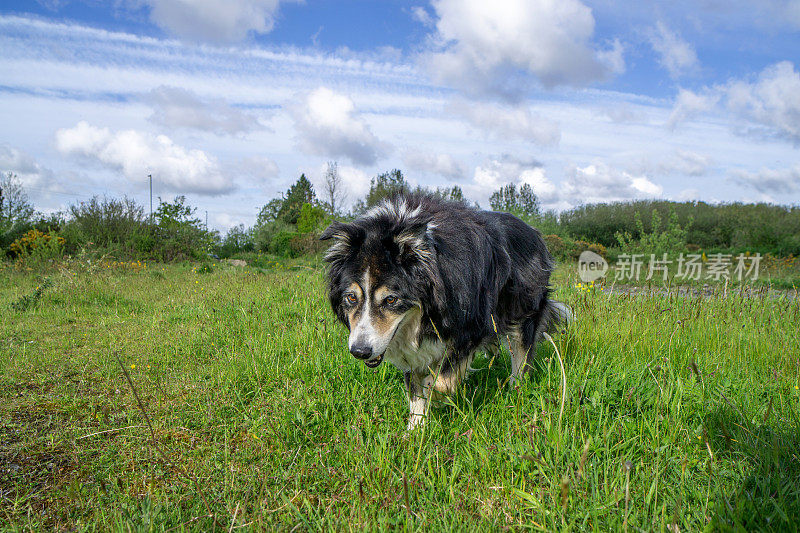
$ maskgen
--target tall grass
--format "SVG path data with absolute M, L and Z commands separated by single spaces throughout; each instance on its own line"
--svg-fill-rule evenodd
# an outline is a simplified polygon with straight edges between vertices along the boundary
M 511 368 L 506 356 L 475 361 L 478 369 L 456 394 L 433 408 L 423 430 L 405 433 L 407 406 L 400 374 L 387 364 L 370 371 L 346 353 L 346 334 L 326 305 L 322 274 L 318 267 L 272 262 L 258 271 L 221 267 L 200 276 L 185 265 L 158 265 L 135 271 L 110 267 L 85 274 L 67 269 L 51 276 L 53 285 L 24 311 L 0 304 L 0 530 L 65 528 L 137 531 L 178 529 L 297 530 L 340 529 L 478 530 L 507 528 L 597 530 L 797 529 L 800 518 L 800 372 L 797 299 L 782 297 L 747 298 L 719 291 L 705 298 L 578 291 L 569 269 L 558 270 L 554 283 L 557 297 L 574 307 L 577 320 L 553 339 L 565 363 L 564 415 L 559 425 L 561 375 L 552 345 L 540 345 L 536 369 L 518 390 L 505 385 Z M 36 276 L 0 269 L 0 301 L 11 302 L 35 291 Z M 143 415 L 113 354 L 118 352 L 152 420 L 156 438 L 174 466 L 159 460 Z

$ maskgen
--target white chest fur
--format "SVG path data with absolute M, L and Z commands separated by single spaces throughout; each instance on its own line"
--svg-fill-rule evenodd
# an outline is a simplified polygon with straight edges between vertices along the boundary
M 406 339 L 401 338 L 399 339 L 395 338 L 386 350 L 385 356 L 385 360 L 391 363 L 403 372 L 416 371 L 418 374 L 428 370 L 436 371 L 444 355 L 444 344 L 437 340 L 435 341 L 424 340 L 417 347 L 416 343 L 406 342 Z

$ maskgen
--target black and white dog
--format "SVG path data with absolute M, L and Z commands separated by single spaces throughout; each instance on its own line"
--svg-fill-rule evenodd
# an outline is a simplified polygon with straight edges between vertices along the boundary
M 548 298 L 548 285 L 553 262 L 540 233 L 511 214 L 476 210 L 462 203 L 445 201 L 429 195 L 401 194 L 386 200 L 350 224 L 334 222 L 319 238 L 335 240 L 325 257 L 329 264 L 329 299 L 336 316 L 349 330 L 349 351 L 371 369 L 387 360 L 403 372 L 410 405 L 409 430 L 424 421 L 432 391 L 452 393 L 470 368 L 475 351 L 497 345 L 497 339 L 509 336 L 512 355 L 512 384 L 522 378 L 529 366 L 538 338 L 550 323 L 569 318 L 569 308 Z

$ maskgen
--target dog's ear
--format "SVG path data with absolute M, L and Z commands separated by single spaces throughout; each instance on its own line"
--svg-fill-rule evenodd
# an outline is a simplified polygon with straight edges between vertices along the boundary
M 445 305 L 443 284 L 435 256 L 435 240 L 434 231 L 437 225 L 432 222 L 422 222 L 407 226 L 394 236 L 394 241 L 399 250 L 398 260 L 422 275 L 429 289 L 423 304 L 425 309 L 436 308 L 440 314 L 444 312 Z
M 328 240 L 332 238 L 341 239 L 346 238 L 349 232 L 348 229 L 348 225 L 338 221 L 333 221 L 322 233 L 319 237 L 319 240 Z
M 333 262 L 345 258 L 355 248 L 360 244 L 360 241 L 363 237 L 363 229 L 352 224 L 347 224 L 336 221 L 324 230 L 318 239 L 323 240 L 334 239 L 336 242 L 329 248 L 324 257 L 327 262 Z
M 398 247 L 400 260 L 404 262 L 411 261 L 418 261 L 423 263 L 427 263 L 431 261 L 433 252 L 433 230 L 436 226 L 431 222 L 426 223 L 418 223 L 410 225 L 402 229 L 394 237 L 394 242 Z

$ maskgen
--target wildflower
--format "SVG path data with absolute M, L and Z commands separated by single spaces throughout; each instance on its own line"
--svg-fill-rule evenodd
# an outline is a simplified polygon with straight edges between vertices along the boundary
M 130 367 L 131 369 L 135 369 L 136 365 L 135 364 L 131 364 Z

